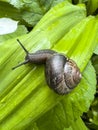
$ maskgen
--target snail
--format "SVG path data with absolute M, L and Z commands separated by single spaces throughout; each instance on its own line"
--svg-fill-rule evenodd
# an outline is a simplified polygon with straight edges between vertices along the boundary
M 25 61 L 12 68 L 13 69 L 15 69 L 20 66 L 28 63 L 43 64 L 45 64 L 45 73 L 46 81 L 49 87 L 55 91 L 57 93 L 61 95 L 62 95 L 66 94 L 70 92 L 78 85 L 80 81 L 82 76 L 81 75 L 80 71 L 76 63 L 72 60 L 68 58 L 62 54 L 58 53 L 55 51 L 47 49 L 43 50 L 36 51 L 35 53 L 29 53 L 27 50 L 17 38 L 18 43 L 21 45 L 21 46 L 25 52 L 26 53 L 25 60 Z

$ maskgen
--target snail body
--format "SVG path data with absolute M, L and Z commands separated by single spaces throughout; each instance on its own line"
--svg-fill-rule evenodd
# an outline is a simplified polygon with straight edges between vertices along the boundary
M 26 54 L 25 61 L 12 68 L 13 69 L 15 69 L 20 66 L 28 63 L 43 64 L 45 64 L 45 73 L 46 81 L 49 87 L 55 91 L 57 93 L 62 95 L 70 92 L 74 88 L 77 86 L 81 79 L 81 74 L 79 69 L 75 62 L 73 60 L 69 59 L 65 56 L 62 54 L 60 54 L 52 50 L 47 49 L 43 50 L 40 50 L 34 53 L 29 53 L 24 47 L 19 40 L 17 40 L 21 46 L 24 50 Z

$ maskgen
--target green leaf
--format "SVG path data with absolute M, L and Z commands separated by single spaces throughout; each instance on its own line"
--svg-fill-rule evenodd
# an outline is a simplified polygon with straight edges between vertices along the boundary
M 73 3 L 75 4 L 84 3 L 85 3 L 89 0 L 73 0 Z
M 92 63 L 95 69 L 97 77 L 98 75 L 98 55 L 94 55 L 92 58 Z
M 96 96 L 92 104 L 91 105 L 89 110 L 86 114 L 87 117 L 85 118 L 87 118 L 85 122 L 85 123 L 88 127 L 89 129 L 93 129 L 97 130 L 98 126 L 98 97 Z M 96 94 L 97 96 L 98 91 Z
M 74 124 L 73 122 L 72 129 L 73 130 L 88 130 L 88 129 L 85 125 L 81 118 L 78 118 L 75 122 Z M 65 130 L 67 130 L 66 128 Z
M 16 20 L 20 20 L 21 18 L 20 10 L 19 10 L 15 8 L 11 5 L 8 3 L 7 4 L 5 0 L 5 2 L 0 1 L 0 18 L 5 17 L 11 18 Z
M 66 0 L 40 0 L 42 1 L 38 0 L 40 1 L 36 0 L 32 0 L 34 1 L 26 2 L 27 1 L 23 2 L 22 0 L 23 7 L 21 9 L 23 21 L 24 19 L 28 24 L 33 26 L 36 25 L 36 24 L 48 10 L 59 3 L 63 2 L 64 1 L 68 1 Z M 20 4 L 17 5 L 20 6 Z M 18 1 L 20 0 L 16 0 Z
M 47 87 L 44 77 L 43 66 L 32 65 L 27 65 L 20 68 L 14 71 L 11 70 L 11 66 L 12 66 L 22 59 L 23 53 L 18 45 L 13 47 L 13 45 L 16 39 L 13 39 L 1 44 L 0 50 L 1 49 L 0 53 L 2 54 L 2 49 L 6 50 L 6 54 L 1 56 L 0 60 L 1 64 L 0 71 L 1 72 L 0 79 L 0 118 L 1 123 L 0 126 L 1 130 L 16 129 L 23 129 L 30 123 L 36 120 L 56 105 L 60 100 L 63 104 L 64 101 L 67 110 L 72 105 L 73 111 L 69 110 L 75 115 L 72 115 L 73 119 L 72 120 L 68 119 L 71 123 L 80 116 L 82 112 L 87 111 L 90 104 L 93 99 L 95 91 L 95 74 L 90 67 L 91 71 L 90 71 L 84 75 L 80 84 L 74 89 L 72 93 L 64 96 L 60 96 L 55 93 Z M 97 33 L 98 27 L 98 20 L 94 17 L 89 17 L 82 20 L 85 16 L 85 10 L 82 5 L 76 6 L 71 5 L 67 2 L 63 2 L 63 3 L 56 6 L 47 13 L 41 20 L 37 25 L 32 32 L 19 38 L 21 41 L 25 41 L 26 48 L 32 48 L 34 53 L 35 49 L 36 50 L 44 48 L 51 48 L 60 52 L 66 54 L 74 60 L 75 60 L 79 67 L 82 73 L 88 63 L 90 58 L 92 55 L 95 48 L 98 35 Z M 93 82 L 90 76 L 92 70 Z M 12 46 L 9 51 L 7 47 Z M 88 95 L 87 90 L 89 91 L 90 95 Z M 74 27 L 72 27 L 76 24 L 78 24 Z M 16 51 L 15 50 L 16 47 L 18 47 Z M 69 111 L 67 115 L 70 115 Z M 88 79 L 89 81 L 91 83 L 88 83 Z M 61 101 L 61 99 L 65 99 L 63 100 Z M 67 121 L 67 125 L 69 125 L 68 123 Z M 79 24 L 76 23 L 80 22 Z M 92 31 L 92 36 L 91 34 Z M 82 104 L 82 109 L 81 107 Z
M 72 1 L 70 0 L 32 0 L 34 1 L 28 0 L 29 1 L 23 0 L 24 1 L 19 0 L 13 1 L 15 0 L 9 1 L 10 0 L 5 0 L 5 2 L 7 2 L 11 4 L 15 7 L 20 10 L 20 14 L 21 14 L 23 20 L 29 24 L 29 26 L 33 26 L 36 25 L 36 24 L 43 16 L 49 9 L 58 4 L 64 1 Z
M 90 118 L 90 122 L 91 122 L 97 125 L 98 127 L 98 110 L 97 112 L 98 108 L 98 97 L 96 98 L 95 99 L 92 104 L 91 107 L 92 113 L 92 117 Z
M 98 8 L 98 0 L 88 0 L 87 5 L 87 9 L 88 15 L 90 15 L 94 13 Z

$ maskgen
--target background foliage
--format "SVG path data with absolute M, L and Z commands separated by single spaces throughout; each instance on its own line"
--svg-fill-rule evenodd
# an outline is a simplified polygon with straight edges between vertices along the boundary
M 18 21 L 17 28 L 16 32 L 10 33 L 10 32 L 4 35 L 0 35 L 0 100 L 0 130 L 18 130 L 16 129 L 23 130 L 33 129 L 36 130 L 73 130 L 84 130 L 91 129 L 98 130 L 98 83 L 97 85 L 98 77 L 98 18 L 97 14 L 98 10 L 98 4 L 97 0 L 32 0 L 24 1 L 18 0 L 14 1 L 4 0 L 0 0 L 0 18 L 4 17 L 14 19 L 12 20 Z M 34 52 L 37 50 L 46 48 L 55 50 L 59 52 L 63 53 L 75 61 L 78 65 L 81 71 L 82 75 L 82 79 L 79 85 L 69 94 L 62 96 L 58 95 L 49 89 L 45 81 L 44 74 L 44 66 L 32 65 L 29 64 L 21 67 L 14 71 L 11 70 L 12 67 L 23 60 L 24 53 L 19 45 L 18 46 L 16 39 L 18 38 L 30 52 Z

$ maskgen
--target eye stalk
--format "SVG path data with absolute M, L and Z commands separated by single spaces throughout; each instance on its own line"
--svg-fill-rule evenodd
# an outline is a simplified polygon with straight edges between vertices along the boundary
M 29 52 L 28 51 L 23 45 L 18 38 L 17 41 L 23 49 L 27 55 Z
M 30 61 L 28 60 L 23 61 L 25 62 L 20 63 L 16 66 L 11 69 L 13 70 L 23 65 L 28 63 Z
M 26 57 L 28 57 L 29 53 L 27 49 L 23 46 L 19 39 L 17 39 L 17 41 L 22 48 L 26 54 Z M 20 63 L 16 66 L 11 69 L 13 70 L 23 65 L 28 63 L 29 61 L 29 59 L 25 59 L 25 61 L 21 63 Z

